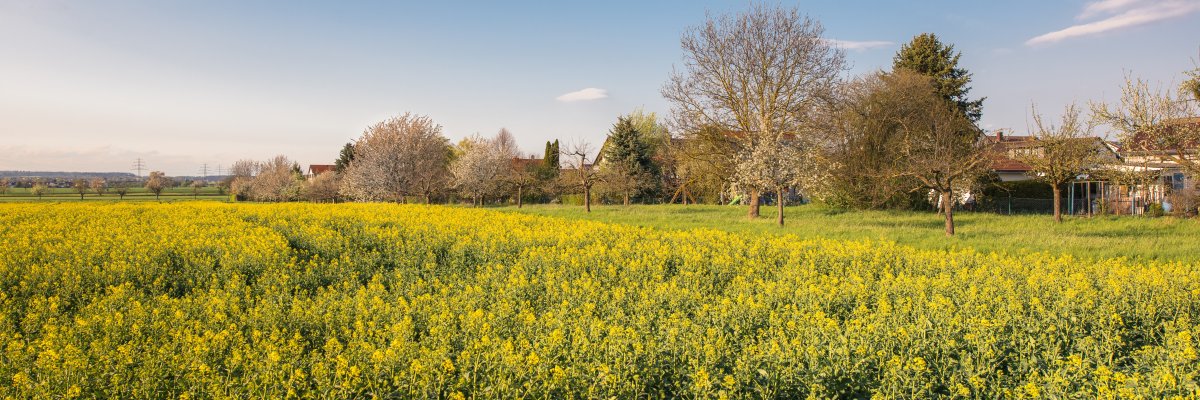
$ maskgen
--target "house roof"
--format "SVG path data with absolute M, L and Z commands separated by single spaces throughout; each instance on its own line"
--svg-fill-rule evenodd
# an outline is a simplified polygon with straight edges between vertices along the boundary
M 536 167 L 542 164 L 545 161 L 541 158 L 535 158 L 533 157 L 529 158 L 515 157 L 512 160 L 512 165 L 514 169 Z
M 336 167 L 333 165 L 322 165 L 314 164 L 310 165 L 308 170 L 310 175 L 316 175 L 327 172 L 333 171 Z
M 1039 147 L 1040 142 L 1036 137 L 1027 135 L 1005 135 L 1001 132 L 994 135 L 989 135 L 985 138 L 996 145 L 998 151 L 993 152 L 992 161 L 992 170 L 1000 172 L 1027 172 L 1032 170 L 1031 166 L 1012 157 L 1010 150 Z M 1080 141 L 1091 141 L 1099 144 L 1098 148 L 1108 149 L 1116 157 L 1116 149 L 1102 138 L 1089 136 L 1074 139 Z
M 1200 117 L 1191 117 L 1171 120 L 1162 123 L 1162 128 L 1169 131 L 1174 131 L 1182 129 L 1190 129 L 1194 135 L 1189 138 L 1185 137 L 1180 143 L 1152 143 L 1147 135 L 1144 131 L 1135 134 L 1130 143 L 1122 143 L 1122 146 L 1128 151 L 1132 153 L 1139 153 L 1147 151 L 1158 153 L 1163 152 L 1170 154 L 1174 154 L 1181 151 L 1186 154 L 1193 154 L 1200 153 Z

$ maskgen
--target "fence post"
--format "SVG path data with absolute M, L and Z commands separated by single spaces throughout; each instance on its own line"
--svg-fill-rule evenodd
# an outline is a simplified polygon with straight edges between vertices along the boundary
M 1074 215 L 1074 182 L 1071 182 L 1069 189 L 1069 203 L 1068 205 L 1069 215 Z

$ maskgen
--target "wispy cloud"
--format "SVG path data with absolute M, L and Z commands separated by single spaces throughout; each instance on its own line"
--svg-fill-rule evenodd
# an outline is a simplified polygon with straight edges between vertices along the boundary
M 863 51 L 877 48 L 890 46 L 895 44 L 894 42 L 886 41 L 854 41 L 831 39 L 826 39 L 828 42 L 847 50 L 859 51 Z
M 1200 1 L 1190 0 L 1101 0 L 1087 3 L 1077 18 L 1082 21 L 1101 15 L 1108 15 L 1104 19 L 1078 24 L 1056 31 L 1037 36 L 1025 42 L 1030 46 L 1057 42 L 1070 38 L 1091 35 L 1113 30 L 1184 16 L 1200 10 Z
M 1086 4 L 1083 11 L 1076 19 L 1083 20 L 1104 13 L 1111 13 L 1134 4 L 1140 0 L 1100 0 L 1098 1 L 1093 1 Z
M 587 101 L 608 98 L 607 90 L 598 88 L 586 88 L 576 91 L 566 93 L 557 97 L 556 100 L 563 102 L 568 102 Z

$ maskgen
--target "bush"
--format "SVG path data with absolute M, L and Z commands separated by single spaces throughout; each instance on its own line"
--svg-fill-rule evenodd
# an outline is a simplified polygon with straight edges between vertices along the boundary
M 1165 215 L 1165 212 L 1162 204 L 1157 203 L 1153 203 L 1148 206 L 1147 215 L 1151 217 L 1161 217 Z
M 1180 217 L 1188 217 L 1195 216 L 1197 212 L 1197 208 L 1200 203 L 1200 196 L 1197 196 L 1196 190 L 1189 189 L 1187 190 L 1177 190 L 1167 195 L 1167 201 L 1171 206 L 1170 214 Z

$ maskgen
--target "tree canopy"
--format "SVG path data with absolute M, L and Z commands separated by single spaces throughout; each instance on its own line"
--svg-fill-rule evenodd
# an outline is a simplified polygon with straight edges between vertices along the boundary
M 956 52 L 953 45 L 942 42 L 934 33 L 923 33 L 913 38 L 909 43 L 903 45 L 893 59 L 893 70 L 907 69 L 932 78 L 935 92 L 947 100 L 952 102 L 973 122 L 977 122 L 981 117 L 984 98 L 970 100 L 968 96 L 972 74 L 959 66 L 960 52 Z

